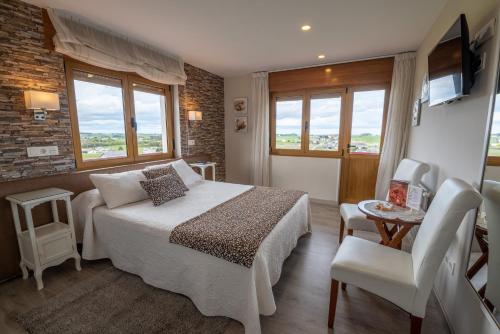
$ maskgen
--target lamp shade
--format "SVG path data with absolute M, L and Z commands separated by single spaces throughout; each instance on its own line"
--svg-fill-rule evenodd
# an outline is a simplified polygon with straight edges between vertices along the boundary
M 56 110 L 60 110 L 59 96 L 55 93 L 44 92 L 29 90 L 24 92 L 26 107 L 28 109 L 35 109 Z
M 202 120 L 202 112 L 200 111 L 189 111 L 189 116 L 188 116 L 190 121 L 197 121 Z

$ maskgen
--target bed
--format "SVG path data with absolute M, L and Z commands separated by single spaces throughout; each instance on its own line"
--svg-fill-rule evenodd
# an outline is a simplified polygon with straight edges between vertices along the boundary
M 81 193 L 73 202 L 77 238 L 83 243 L 82 255 L 84 259 L 91 260 L 109 258 L 115 267 L 140 276 L 144 282 L 153 286 L 188 296 L 203 314 L 209 316 L 225 316 L 239 321 L 244 325 L 246 333 L 261 333 L 259 315 L 272 315 L 276 309 L 272 288 L 279 280 L 283 263 L 296 245 L 299 238 L 310 230 L 310 211 L 308 194 L 301 196 L 293 206 L 279 221 L 261 243 L 255 255 L 254 261 L 250 268 L 186 247 L 169 242 L 169 236 L 175 227 L 249 190 L 252 186 L 210 181 L 200 181 L 192 185 L 186 195 L 154 208 L 149 199 L 129 204 L 112 209 L 107 208 L 97 189 Z

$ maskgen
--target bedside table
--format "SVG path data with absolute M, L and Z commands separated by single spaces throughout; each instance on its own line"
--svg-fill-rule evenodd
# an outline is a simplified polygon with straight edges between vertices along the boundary
M 197 168 L 199 169 L 204 180 L 206 179 L 205 172 L 205 171 L 208 167 L 212 167 L 212 180 L 215 181 L 215 169 L 216 163 L 214 162 L 206 162 L 204 163 L 190 163 L 189 165 L 193 168 Z
M 74 229 L 70 197 L 74 193 L 58 188 L 48 188 L 28 192 L 9 195 L 5 198 L 10 202 L 16 231 L 21 259 L 20 265 L 24 279 L 28 278 L 27 268 L 33 269 L 38 291 L 43 289 L 42 273 L 46 268 L 60 264 L 69 258 L 74 258 L 76 270 L 80 271 L 80 256 L 77 250 Z M 34 227 L 32 213 L 31 211 L 33 207 L 46 202 L 51 202 L 53 221 L 45 225 Z M 57 207 L 57 200 L 65 200 L 68 224 L 60 223 Z M 27 230 L 22 231 L 18 209 L 18 205 L 22 207 L 25 215 Z

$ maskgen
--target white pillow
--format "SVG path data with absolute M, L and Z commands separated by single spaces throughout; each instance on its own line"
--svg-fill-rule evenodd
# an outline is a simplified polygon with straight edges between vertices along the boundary
M 185 185 L 189 188 L 196 183 L 202 180 L 202 176 L 194 171 L 183 159 L 179 159 L 170 163 L 151 166 L 147 167 L 146 169 L 158 168 L 167 166 L 171 164 L 181 178 Z
M 179 159 L 181 160 L 173 161 L 172 165 L 179 175 L 187 187 L 190 187 L 196 183 L 202 180 L 202 176 L 194 171 L 183 159 Z
M 91 174 L 90 179 L 98 190 L 106 203 L 107 207 L 111 209 L 127 204 L 147 199 L 149 196 L 140 185 L 139 181 L 144 181 L 146 178 L 140 169 L 126 172 L 110 174 Z

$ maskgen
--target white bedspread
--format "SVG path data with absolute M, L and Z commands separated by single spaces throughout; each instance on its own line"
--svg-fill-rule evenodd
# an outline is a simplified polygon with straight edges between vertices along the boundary
M 104 258 L 110 258 L 114 266 L 120 269 L 140 276 L 147 284 L 188 296 L 202 313 L 209 316 L 227 316 L 243 323 L 246 333 L 260 333 L 259 314 L 270 315 L 276 311 L 272 287 L 279 279 L 283 263 L 296 245 L 298 238 L 310 230 L 310 212 L 308 196 L 304 195 L 282 219 L 260 245 L 252 267 L 248 268 L 186 247 L 170 243 L 169 236 L 174 227 L 234 197 L 250 188 L 250 186 L 210 181 L 201 181 L 192 187 L 185 197 L 179 198 L 155 208 L 149 199 L 110 210 L 105 205 L 97 190 L 93 190 L 80 194 L 73 202 L 77 238 L 83 241 L 83 258 L 90 260 Z

